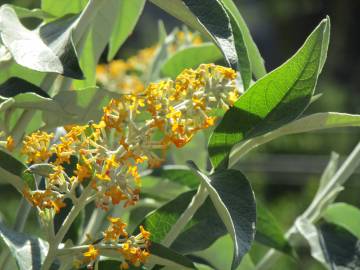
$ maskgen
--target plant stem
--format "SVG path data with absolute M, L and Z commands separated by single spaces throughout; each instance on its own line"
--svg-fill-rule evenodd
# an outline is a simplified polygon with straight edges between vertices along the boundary
M 313 222 L 320 218 L 321 213 L 318 209 L 320 203 L 331 191 L 345 183 L 357 168 L 360 164 L 360 141 L 341 166 L 336 173 L 328 183 L 313 200 L 309 206 L 304 212 L 301 216 L 301 218 L 307 219 Z M 280 258 L 282 254 L 273 249 L 271 249 L 256 266 L 256 270 L 264 270 L 268 269 Z M 288 240 L 293 234 L 297 233 L 295 222 L 285 235 Z M 294 238 L 293 244 L 297 244 L 299 238 Z
M 86 205 L 87 198 L 88 198 L 92 190 L 92 188 L 90 184 L 84 189 L 84 190 L 80 197 L 79 197 L 78 201 L 75 202 L 71 210 L 68 215 L 64 221 L 63 225 L 62 225 L 52 241 L 49 242 L 49 250 L 44 262 L 42 270 L 46 270 L 50 269 L 51 265 L 57 254 L 58 248 L 73 222 L 80 212 Z
M 196 212 L 204 202 L 208 196 L 208 192 L 207 191 L 204 183 L 201 183 L 198 188 L 197 192 L 193 197 L 187 208 L 182 214 L 176 222 L 171 228 L 161 243 L 163 245 L 167 247 L 171 246 L 171 245 L 176 239 L 180 234 L 191 219 Z M 151 264 L 147 265 L 146 264 L 147 269 L 151 269 L 156 265 Z
M 80 243 L 84 243 L 85 242 L 87 238 L 86 236 L 88 235 L 92 236 L 97 232 L 103 221 L 106 214 L 107 213 L 103 210 L 99 208 L 96 208 L 93 212 L 87 225 L 84 231 L 84 233 Z
M 202 182 L 199 186 L 197 193 L 195 194 L 187 208 L 182 214 L 177 221 L 172 227 L 162 242 L 163 246 L 169 247 L 175 240 L 180 234 L 184 228 L 199 208 L 204 202 L 208 195 L 205 185 Z

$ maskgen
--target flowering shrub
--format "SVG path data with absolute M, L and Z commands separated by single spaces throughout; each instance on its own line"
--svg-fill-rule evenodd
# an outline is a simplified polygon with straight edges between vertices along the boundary
M 253 242 L 257 241 L 271 249 L 255 268 L 266 269 L 272 266 L 281 252 L 295 258 L 299 238 L 308 241 L 314 258 L 327 266 L 346 267 L 359 264 L 357 246 L 351 247 L 349 260 L 337 260 L 339 250 L 332 245 L 344 246 L 356 242 L 357 228 L 331 213 L 338 211 L 352 211 L 359 216 L 359 210 L 349 205 L 332 203 L 345 182 L 360 163 L 360 144 L 338 170 L 337 157 L 333 156 L 321 179 L 318 191 L 308 209 L 297 218 L 290 230 L 284 234 L 269 211 L 257 203 L 249 181 L 235 166 L 245 154 L 262 144 L 284 135 L 338 127 L 360 126 L 360 116 L 340 113 L 320 113 L 300 117 L 313 100 L 316 83 L 325 63 L 330 35 L 330 19 L 326 18 L 318 25 L 295 55 L 274 71 L 267 73 L 262 58 L 235 4 L 230 0 L 178 0 L 174 1 L 154 0 L 150 1 L 193 28 L 176 29 L 167 35 L 160 26 L 160 40 L 158 44 L 140 51 L 130 58 L 113 60 L 118 50 L 133 30 L 145 4 L 145 0 L 114 0 L 64 1 L 42 0 L 42 10 L 29 10 L 9 5 L 0 6 L 0 66 L 9 75 L 0 86 L 0 177 L 16 188 L 23 195 L 13 230 L 0 223 L 0 234 L 8 249 L 4 249 L 0 261 L 1 269 L 11 269 L 11 254 L 20 269 L 44 269 L 161 269 L 214 269 L 211 263 L 195 254 L 212 246 L 222 235 L 230 234 L 234 247 L 231 268 L 245 267 L 242 261 L 252 262 L 248 252 Z M 208 139 L 208 164 L 194 156 L 187 166 L 169 166 L 176 158 L 179 148 L 185 148 L 200 135 Z M 42 230 L 41 238 L 23 232 L 32 205 L 36 210 Z M 43 21 L 35 30 L 28 30 L 19 19 L 35 16 Z M 97 64 L 108 43 L 108 64 Z M 196 150 L 202 152 L 203 146 L 195 143 Z M 166 191 L 176 194 L 166 198 Z

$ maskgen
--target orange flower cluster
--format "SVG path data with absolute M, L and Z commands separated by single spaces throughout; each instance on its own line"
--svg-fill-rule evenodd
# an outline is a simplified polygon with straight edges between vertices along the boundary
M 119 99 L 110 101 L 104 109 L 103 117 L 99 123 L 92 123 L 82 126 L 74 126 L 67 128 L 68 132 L 60 138 L 58 143 L 51 145 L 50 141 L 54 135 L 39 131 L 30 135 L 25 138 L 22 153 L 28 156 L 28 163 L 44 163 L 52 156 L 52 172 L 47 176 L 46 190 L 26 191 L 27 197 L 33 204 L 41 209 L 52 208 L 57 212 L 64 204 L 58 203 L 66 198 L 75 199 L 75 188 L 84 181 L 89 180 L 91 186 L 95 192 L 93 196 L 98 207 L 107 210 L 110 204 L 118 204 L 124 201 L 124 207 L 135 204 L 139 199 L 141 181 L 138 170 L 139 165 L 145 163 L 151 167 L 158 166 L 162 161 L 157 152 L 164 150 L 173 144 L 177 147 L 182 147 L 189 142 L 196 132 L 214 125 L 216 117 L 212 114 L 214 109 L 227 109 L 240 97 L 240 92 L 236 85 L 236 72 L 229 68 L 210 64 L 204 64 L 195 69 L 186 69 L 174 80 L 168 80 L 152 83 L 145 89 L 142 95 L 124 95 Z M 75 156 L 78 161 L 73 175 L 67 175 L 62 165 L 70 162 L 71 156 Z
M 95 246 L 93 245 L 89 245 L 88 250 L 83 253 L 83 260 L 77 261 L 77 265 L 79 266 L 85 263 L 89 265 L 93 264 L 97 260 L 101 254 L 101 248 L 106 248 L 113 247 L 123 256 L 123 261 L 120 266 L 120 269 L 128 269 L 130 265 L 137 267 L 145 263 L 150 254 L 148 249 L 150 244 L 150 232 L 146 231 L 143 226 L 140 226 L 140 233 L 135 236 L 129 236 L 126 230 L 127 224 L 122 222 L 121 218 L 109 217 L 110 226 L 103 233 L 104 237 L 102 241 Z

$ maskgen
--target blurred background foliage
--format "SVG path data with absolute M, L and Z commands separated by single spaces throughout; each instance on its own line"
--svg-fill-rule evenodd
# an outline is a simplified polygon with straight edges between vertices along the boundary
M 360 113 L 360 56 L 359 52 L 360 42 L 358 12 L 360 8 L 360 1 L 348 0 L 234 0 L 239 7 L 265 60 L 268 72 L 280 65 L 296 51 L 313 28 L 326 15 L 330 15 L 332 26 L 332 33 L 328 58 L 326 65 L 318 83 L 317 92 L 324 95 L 311 106 L 306 113 L 332 111 L 352 113 Z M 319 178 L 329 158 L 331 151 L 336 151 L 344 158 L 359 140 L 359 129 L 337 129 L 283 137 L 261 147 L 247 156 L 238 166 L 250 179 L 255 190 L 258 199 L 265 203 L 285 230 L 290 227 L 296 216 L 300 214 L 310 202 L 316 190 Z M 137 50 L 154 45 L 158 40 L 157 25 L 159 19 L 163 20 L 169 33 L 175 26 L 180 26 L 180 22 L 165 13 L 151 3 L 147 3 L 143 14 L 134 32 L 118 53 L 117 58 L 125 58 L 136 53 Z M 20 197 L 10 186 L 2 186 L 0 192 L 1 218 L 11 225 L 13 222 Z M 300 261 L 296 262 L 284 256 L 276 265 L 276 269 L 307 269 L 312 270 L 324 268 L 310 258 L 309 249 L 305 246 L 299 250 Z M 347 189 L 338 197 L 338 201 L 347 202 L 359 207 L 360 170 L 358 170 L 346 184 Z M 216 248 L 210 251 L 212 258 L 216 257 L 220 268 L 225 266 L 220 262 L 229 261 L 232 252 L 228 238 L 223 238 L 218 241 Z M 12 1 L 0 1 L 0 4 L 9 3 L 30 8 L 40 7 L 40 0 L 14 0 Z M 256 243 L 250 253 L 255 263 L 263 256 L 267 249 Z M 39 229 L 33 214 L 27 232 L 39 234 Z M 188 147 L 181 155 L 181 159 L 191 158 L 196 148 Z M 101 61 L 106 60 L 105 53 Z M 246 264 L 242 269 L 247 269 Z

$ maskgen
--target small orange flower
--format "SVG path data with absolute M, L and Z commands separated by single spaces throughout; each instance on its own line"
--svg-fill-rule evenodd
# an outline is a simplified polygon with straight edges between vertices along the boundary
M 92 245 L 89 245 L 88 250 L 87 252 L 83 253 L 83 256 L 90 261 L 95 261 L 99 255 L 99 250 Z
M 6 145 L 6 149 L 11 152 L 15 148 L 15 144 L 14 140 L 12 136 L 8 136 L 7 138 Z

